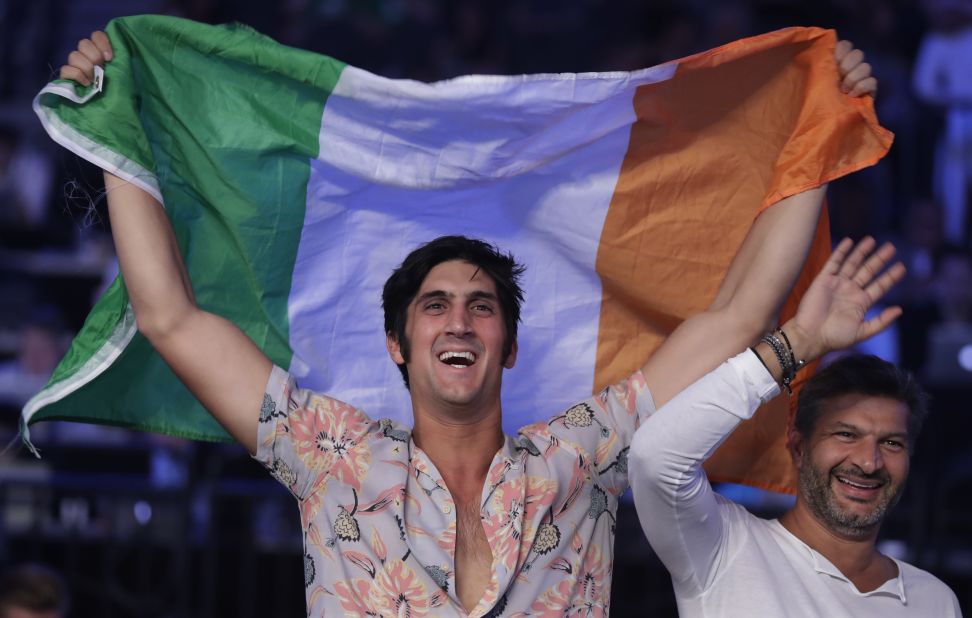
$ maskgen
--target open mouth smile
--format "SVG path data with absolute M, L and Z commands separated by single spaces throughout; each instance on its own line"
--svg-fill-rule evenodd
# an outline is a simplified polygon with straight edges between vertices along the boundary
M 439 354 L 438 357 L 439 361 L 456 368 L 463 368 L 471 366 L 475 363 L 477 358 L 475 354 L 471 352 L 446 351 Z
M 833 476 L 837 481 L 840 488 L 840 492 L 847 499 L 857 502 L 871 502 L 879 497 L 884 486 L 888 484 L 889 479 L 863 479 L 858 477 L 835 474 Z
M 852 480 L 846 477 L 838 476 L 834 476 L 838 481 L 853 488 L 864 490 L 873 490 L 882 487 L 885 483 L 882 481 L 872 481 Z

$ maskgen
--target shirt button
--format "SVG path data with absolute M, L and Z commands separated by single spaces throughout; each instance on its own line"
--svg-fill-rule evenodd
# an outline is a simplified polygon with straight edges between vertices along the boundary
M 452 507 L 449 505 L 443 505 L 441 511 L 445 514 L 450 514 L 452 511 Z

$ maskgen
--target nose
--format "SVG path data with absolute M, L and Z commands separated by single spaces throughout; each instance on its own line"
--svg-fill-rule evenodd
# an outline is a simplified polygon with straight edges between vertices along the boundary
M 884 467 L 883 457 L 881 452 L 880 445 L 876 440 L 862 440 L 854 452 L 854 463 L 866 474 L 872 474 Z
M 448 334 L 458 337 L 465 337 L 471 333 L 471 316 L 468 308 L 461 304 L 457 303 L 451 307 L 447 324 L 447 330 Z

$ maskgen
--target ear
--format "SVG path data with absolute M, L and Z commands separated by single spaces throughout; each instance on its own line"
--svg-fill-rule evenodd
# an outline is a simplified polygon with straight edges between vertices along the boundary
M 517 340 L 514 340 L 511 347 L 511 350 L 504 362 L 503 365 L 506 369 L 512 369 L 515 365 L 518 348 Z
M 401 351 L 400 345 L 397 338 L 390 330 L 386 335 L 386 347 L 391 358 L 396 365 L 402 365 L 406 363 Z

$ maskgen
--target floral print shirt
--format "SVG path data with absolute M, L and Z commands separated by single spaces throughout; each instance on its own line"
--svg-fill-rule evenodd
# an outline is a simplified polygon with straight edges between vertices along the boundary
M 260 415 L 257 458 L 298 500 L 304 539 L 304 576 L 308 616 L 467 616 L 455 593 L 456 505 L 432 461 L 411 439 L 410 429 L 386 419 L 374 420 L 346 403 L 298 387 L 291 376 L 276 366 L 269 380 Z M 508 437 L 492 461 L 482 493 L 481 519 L 493 559 L 492 580 L 470 616 L 604 616 L 608 615 L 617 503 L 628 484 L 627 448 L 639 423 L 655 410 L 642 374 L 637 374 L 546 421 L 522 428 L 516 438 Z

